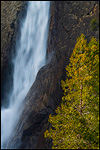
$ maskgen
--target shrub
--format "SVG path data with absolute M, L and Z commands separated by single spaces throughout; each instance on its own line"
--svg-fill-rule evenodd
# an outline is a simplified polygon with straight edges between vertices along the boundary
M 98 23 L 96 19 L 92 19 L 90 24 L 91 28 L 92 31 L 96 31 L 98 26 Z

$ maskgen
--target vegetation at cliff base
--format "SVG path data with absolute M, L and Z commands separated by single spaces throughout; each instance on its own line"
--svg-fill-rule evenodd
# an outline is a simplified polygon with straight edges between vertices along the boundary
M 77 40 L 75 47 L 71 56 L 69 65 L 67 65 L 66 70 L 67 78 L 65 81 L 61 81 L 62 87 L 64 92 L 63 95 L 61 105 L 56 110 L 56 115 L 54 116 L 49 115 L 49 122 L 50 122 L 52 126 L 50 130 L 46 130 L 45 134 L 44 134 L 46 138 L 52 138 L 53 140 L 53 144 L 52 148 L 55 149 L 99 149 L 99 43 L 93 36 L 91 39 L 89 43 L 88 44 L 86 39 L 84 35 L 82 34 Z

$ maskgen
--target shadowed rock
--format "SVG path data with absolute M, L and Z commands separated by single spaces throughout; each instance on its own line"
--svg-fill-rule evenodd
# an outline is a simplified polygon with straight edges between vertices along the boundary
M 13 80 L 12 76 L 13 72 L 13 65 L 12 60 L 15 56 L 16 50 L 16 41 L 18 37 L 19 39 L 20 33 L 20 24 L 25 16 L 25 14 L 27 6 L 27 2 L 23 1 L 1 1 L 1 88 L 1 106 L 6 107 L 7 107 L 9 102 L 9 98 L 8 96 L 11 91 L 13 87 Z

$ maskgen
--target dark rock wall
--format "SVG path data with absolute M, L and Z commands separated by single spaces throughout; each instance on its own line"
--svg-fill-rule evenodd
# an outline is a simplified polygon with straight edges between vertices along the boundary
M 93 18 L 97 19 L 99 22 L 99 2 L 97 1 L 52 1 L 51 4 L 51 11 L 50 24 L 48 40 L 47 57 L 47 64 L 39 70 L 38 74 L 37 75 L 36 80 L 30 89 L 25 99 L 24 103 L 22 107 L 24 107 L 20 120 L 10 141 L 8 147 L 12 148 L 35 149 L 46 149 L 51 148 L 52 144 L 52 140 L 49 140 L 44 138 L 44 131 L 50 127 L 50 125 L 48 122 L 48 118 L 49 114 L 55 114 L 54 109 L 60 104 L 63 91 L 62 92 L 61 84 L 61 80 L 66 78 L 65 69 L 66 66 L 69 62 L 69 58 L 76 43 L 78 37 L 83 33 L 89 41 L 93 35 L 94 36 L 98 39 L 99 39 L 99 27 L 94 31 L 91 30 L 90 23 Z
M 19 35 L 20 37 L 20 25 L 22 21 L 25 16 L 25 14 L 27 6 L 27 2 L 25 1 L 1 1 L 1 88 L 2 86 L 1 93 L 1 105 L 5 106 L 6 107 L 8 103 L 8 94 L 11 90 L 12 84 L 13 84 L 12 77 L 13 69 L 12 58 L 14 58 L 15 54 L 16 45 L 16 41 L 18 37 Z

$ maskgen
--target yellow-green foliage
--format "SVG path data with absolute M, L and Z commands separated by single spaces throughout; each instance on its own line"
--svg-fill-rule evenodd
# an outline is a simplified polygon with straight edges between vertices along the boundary
M 46 130 L 45 135 L 45 137 L 48 137 L 53 139 L 53 144 L 52 148 L 55 149 L 99 149 L 99 44 L 94 37 L 92 37 L 90 43 L 89 41 L 88 45 L 84 35 L 82 34 L 78 39 L 70 59 L 70 63 L 69 64 L 66 68 L 66 73 L 68 78 L 64 81 L 61 81 L 63 90 L 64 90 L 64 94 L 62 98 L 61 106 L 56 109 L 57 116 L 49 116 L 49 122 L 50 122 L 52 126 L 50 130 Z
M 97 30 L 97 28 L 99 25 L 99 24 L 96 19 L 92 19 L 90 23 L 91 29 L 93 31 Z

